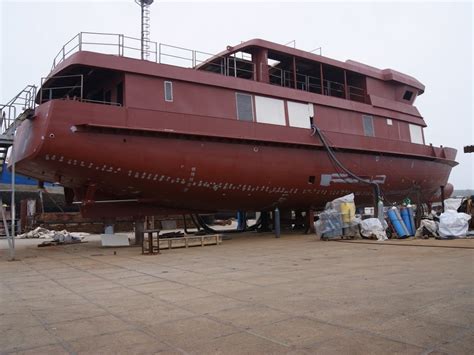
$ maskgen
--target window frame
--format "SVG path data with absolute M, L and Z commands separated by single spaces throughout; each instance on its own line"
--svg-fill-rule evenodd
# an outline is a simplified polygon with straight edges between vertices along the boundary
M 164 81 L 164 98 L 166 102 L 173 102 L 174 98 L 173 91 L 173 82 L 171 81 Z M 167 93 L 168 93 L 167 89 L 167 85 L 169 85 L 170 91 L 169 90 L 170 96 L 168 97 Z
M 371 115 L 362 115 L 363 124 L 363 128 L 364 136 L 369 137 L 375 137 L 375 136 L 374 117 Z M 367 119 L 370 119 L 371 133 L 373 134 L 366 134 L 368 133 L 366 125 Z
M 235 95 L 237 121 L 248 122 L 255 122 L 255 116 L 254 99 L 253 95 L 245 93 L 240 92 L 236 92 Z M 239 104 L 239 97 L 249 97 L 250 99 L 250 105 L 251 119 L 245 119 L 240 117 Z

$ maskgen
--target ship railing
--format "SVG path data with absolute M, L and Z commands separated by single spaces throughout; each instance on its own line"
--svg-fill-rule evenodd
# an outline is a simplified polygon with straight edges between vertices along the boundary
M 218 73 L 227 76 L 242 77 L 256 80 L 255 73 L 255 64 L 246 58 L 244 53 L 240 52 L 241 56 L 239 59 L 239 52 L 228 56 L 219 56 L 209 53 L 177 46 L 160 43 L 159 48 L 158 62 L 161 64 L 166 64 L 190 68 L 195 68 L 205 63 L 206 67 L 212 72 Z
M 357 87 L 349 85 L 348 84 L 349 94 L 349 99 L 351 100 L 360 102 L 365 103 L 366 101 L 366 93 L 364 89 L 362 88 Z
M 22 90 L 8 102 L 5 104 L 0 104 L 0 135 L 13 135 L 19 119 L 22 114 L 27 110 L 34 109 L 36 105 L 35 100 L 37 89 L 36 85 L 28 85 Z
M 80 32 L 72 38 L 64 45 L 53 59 L 52 70 L 60 63 L 66 59 L 72 53 L 80 51 L 90 51 L 139 59 L 145 59 L 152 61 L 157 62 L 158 58 L 158 43 L 151 41 L 147 41 L 147 45 L 143 50 L 143 58 L 142 57 L 141 39 L 114 33 Z
M 183 67 L 189 67 L 193 68 L 200 64 L 205 62 L 214 56 L 214 54 L 172 45 L 160 43 L 158 53 L 158 62 L 162 64 L 170 64 Z
M 344 98 L 345 98 L 345 85 L 342 83 L 334 81 L 327 80 L 323 80 L 324 91 L 324 95 L 337 97 Z
M 74 75 L 56 76 L 45 77 L 41 79 L 41 87 L 39 93 L 39 104 L 55 99 L 70 100 L 91 103 L 102 104 L 116 106 L 123 106 L 119 103 L 111 101 L 91 99 L 84 97 L 84 76 L 81 74 Z
M 297 73 L 296 78 L 296 88 L 302 90 L 321 94 L 322 90 L 321 87 L 321 79 L 322 78 L 313 76 L 302 74 Z
M 296 74 L 296 86 L 295 83 L 295 79 L 293 71 L 291 71 L 268 65 L 268 72 L 270 84 L 286 87 L 295 88 L 299 90 L 307 91 L 336 97 L 345 98 L 346 96 L 345 85 L 340 82 L 325 79 L 321 81 L 322 78 L 299 73 Z M 365 102 L 366 96 L 365 89 L 351 85 L 347 85 L 348 91 L 348 99 L 354 101 Z

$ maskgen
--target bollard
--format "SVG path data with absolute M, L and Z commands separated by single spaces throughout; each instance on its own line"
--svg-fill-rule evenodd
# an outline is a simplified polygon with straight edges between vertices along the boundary
M 280 238 L 280 212 L 278 208 L 279 207 L 276 207 L 274 213 L 274 226 L 275 236 L 276 238 Z

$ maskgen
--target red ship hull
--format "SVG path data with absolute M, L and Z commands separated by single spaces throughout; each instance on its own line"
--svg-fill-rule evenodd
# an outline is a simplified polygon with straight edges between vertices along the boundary
M 138 212 L 139 205 L 170 210 L 209 212 L 228 210 L 270 210 L 274 208 L 308 210 L 323 206 L 327 201 L 354 191 L 358 205 L 373 202 L 372 191 L 369 187 L 346 178 L 334 167 L 318 139 L 310 135 L 310 129 L 297 129 L 290 133 L 278 134 L 284 127 L 277 127 L 270 133 L 267 126 L 249 123 L 248 127 L 226 128 L 227 134 L 216 131 L 219 119 L 206 119 L 185 115 L 178 117 L 140 110 L 100 106 L 64 100 L 54 100 L 38 107 L 34 119 L 25 121 L 18 129 L 14 155 L 17 171 L 44 181 L 56 181 L 74 190 L 78 200 L 120 200 L 124 202 L 111 205 L 115 213 L 133 214 L 150 213 L 149 209 Z M 327 136 L 339 150 L 336 154 L 341 162 L 356 174 L 378 182 L 387 200 L 398 201 L 406 197 L 428 201 L 447 182 L 453 162 L 441 156 L 443 152 L 428 147 L 406 143 L 409 154 L 399 142 L 328 132 Z M 270 136 L 282 138 L 277 142 L 263 139 L 255 140 L 248 134 L 252 129 L 257 137 L 260 129 Z M 154 129 L 138 126 L 137 122 L 148 120 L 152 114 Z M 93 186 L 92 196 L 88 196 L 87 186 Z M 110 211 L 102 205 L 102 215 Z M 425 155 L 430 148 L 434 154 Z M 88 206 L 97 214 L 98 209 Z
M 310 128 L 314 124 L 323 132 L 341 163 L 348 169 L 365 180 L 377 182 L 387 203 L 409 197 L 416 201 L 429 201 L 447 184 L 456 154 L 456 149 L 425 145 L 423 118 L 413 104 L 416 97 L 424 92 L 424 86 L 412 77 L 389 69 L 381 70 L 350 61 L 342 62 L 261 40 L 248 40 L 196 66 L 196 52 L 192 52 L 193 68 L 185 68 L 123 57 L 123 37 L 119 37 L 119 55 L 106 55 L 82 51 L 63 58 L 43 84 L 34 114 L 22 123 L 16 134 L 13 158 L 18 172 L 45 181 L 58 182 L 66 188 L 67 199 L 82 202 L 82 212 L 91 215 L 153 215 L 160 211 L 203 212 L 242 210 L 266 211 L 278 207 L 283 209 L 308 210 L 323 207 L 327 201 L 351 192 L 355 192 L 357 205 L 373 204 L 371 187 L 344 175 L 329 157 L 327 149 Z

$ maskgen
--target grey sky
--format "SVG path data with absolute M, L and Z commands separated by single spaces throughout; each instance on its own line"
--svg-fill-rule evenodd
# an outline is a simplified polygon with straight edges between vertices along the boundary
M 474 188 L 474 154 L 463 154 L 462 147 L 474 143 L 473 108 L 473 6 L 471 2 L 310 2 L 200 2 L 156 1 L 151 7 L 151 39 L 155 41 L 215 53 L 222 51 L 225 47 L 253 38 L 261 38 L 284 44 L 295 39 L 297 49 L 309 50 L 323 46 L 323 55 L 340 60 L 352 59 L 381 69 L 391 68 L 413 76 L 426 85 L 426 92 L 415 103 L 429 126 L 425 130 L 425 142 L 457 148 L 459 166 L 453 169 L 450 180 L 458 188 Z M 133 0 L 115 1 L 57 1 L 53 2 L 35 1 L 25 2 L 0 0 L 1 26 L 0 64 L 1 70 L 0 102 L 6 102 L 27 84 L 36 83 L 49 72 L 53 58 L 65 42 L 81 31 L 112 32 L 139 37 L 139 8 Z

